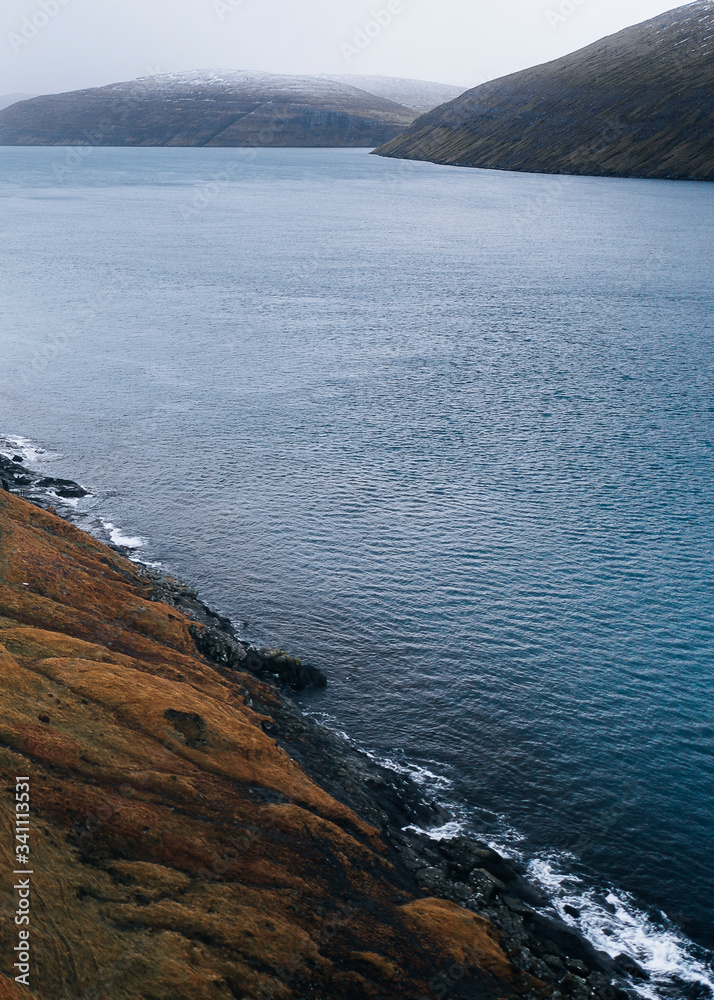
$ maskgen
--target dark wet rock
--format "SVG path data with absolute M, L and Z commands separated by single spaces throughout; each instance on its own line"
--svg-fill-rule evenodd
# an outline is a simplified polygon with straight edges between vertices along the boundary
M 478 869 L 470 874 L 469 880 L 476 892 L 485 902 L 489 902 L 499 893 L 505 891 L 506 886 L 485 869 Z
M 530 883 L 524 878 L 525 868 L 519 862 L 504 858 L 486 844 L 476 842 L 464 837 L 459 837 L 442 843 L 441 850 L 448 862 L 448 868 L 450 877 L 464 881 L 469 880 L 475 883 L 488 900 L 496 893 L 507 889 L 511 897 L 517 899 L 529 907 L 546 905 L 545 897 Z
M 590 993 L 587 983 L 581 978 L 569 972 L 560 983 L 560 987 L 561 991 L 565 997 L 573 998 L 571 1000 L 588 1000 Z
M 566 958 L 565 963 L 569 971 L 584 978 L 588 975 L 588 969 L 584 963 L 581 960 L 572 958 Z
M 403 831 L 406 826 L 413 824 L 426 828 L 443 824 L 449 818 L 446 810 L 429 800 L 411 778 L 388 769 L 351 746 L 346 740 L 304 715 L 283 695 L 280 704 L 255 702 L 255 707 L 272 718 L 267 730 L 286 751 L 311 775 L 320 777 L 321 786 L 381 831 L 391 845 L 406 880 L 413 883 L 416 871 L 430 867 L 438 867 L 440 856 L 431 841 L 424 837 Z M 405 850 L 405 861 L 400 860 Z
M 534 913 L 533 909 L 521 900 L 516 897 L 508 895 L 510 896 L 505 896 L 503 900 L 506 906 L 513 912 L 523 916 L 530 916 Z
M 649 973 L 643 968 L 631 957 L 623 953 L 617 956 L 614 960 L 614 966 L 616 971 L 621 974 L 636 980 L 646 981 L 650 978 Z
M 534 913 L 528 921 L 530 931 L 541 939 L 545 945 L 550 945 L 550 953 L 562 958 L 567 956 L 582 961 L 588 969 L 595 971 L 610 972 L 613 966 L 609 957 L 599 952 L 577 931 L 571 928 L 558 918 L 548 916 L 542 913 Z
M 430 867 L 419 870 L 417 874 L 417 880 L 422 887 L 427 889 L 436 895 L 442 896 L 449 892 L 448 880 L 446 879 L 445 874 L 440 868 Z
M 258 676 L 266 678 L 275 678 L 280 685 L 298 691 L 302 691 L 311 688 L 324 688 L 327 684 L 327 677 L 320 669 L 312 665 L 303 663 L 299 658 L 294 657 L 279 649 L 258 649 L 248 646 L 246 650 L 246 660 L 243 669 L 247 669 Z
M 576 919 L 581 916 L 581 911 L 569 904 L 565 904 L 564 909 L 565 913 L 572 917 Z
M 199 599 L 197 591 L 182 581 L 168 576 L 146 566 L 139 566 L 138 573 L 150 586 L 149 599 L 167 604 L 181 611 L 194 622 L 212 628 L 218 629 L 230 638 L 234 638 L 233 626 L 229 619 L 215 612 Z
M 73 481 L 48 477 L 39 480 L 36 484 L 38 488 L 52 490 L 59 497 L 68 499 L 73 498 L 79 499 L 87 496 L 89 492 Z
M 4 456 L 0 456 L 0 485 L 6 492 L 13 492 L 14 490 L 26 488 L 32 484 L 33 480 L 27 473 L 24 467 L 13 459 L 9 459 Z
M 630 1000 L 631 994 L 612 981 L 610 977 L 604 975 L 598 972 L 593 972 L 587 978 L 587 982 L 592 994 L 602 1000 Z
M 217 625 L 208 625 L 202 622 L 189 628 L 200 653 L 212 662 L 234 671 L 246 670 L 263 679 L 276 681 L 279 685 L 296 691 L 324 687 L 327 683 L 326 675 L 319 669 L 279 649 L 258 649 L 237 640 L 224 628 Z M 201 616 L 205 619 L 205 612 Z
M 466 883 L 453 882 L 450 890 L 452 897 L 460 901 L 467 902 L 471 901 L 474 897 L 473 891 Z
M 64 499 L 80 499 L 89 495 L 88 491 L 75 482 L 70 480 L 39 476 L 26 469 L 20 456 L 14 455 L 12 459 L 0 455 L 0 485 L 7 492 L 19 492 L 24 493 L 27 489 L 32 488 L 52 494 Z M 39 506 L 47 506 L 42 498 L 38 497 L 33 501 Z
M 203 625 L 191 625 L 189 630 L 200 653 L 213 662 L 232 670 L 246 669 L 247 654 L 244 646 L 222 631 L 217 628 Z

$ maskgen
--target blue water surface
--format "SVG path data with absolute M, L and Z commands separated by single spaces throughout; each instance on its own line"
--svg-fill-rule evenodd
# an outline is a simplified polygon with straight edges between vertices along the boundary
M 319 663 L 331 677 L 327 691 L 303 701 L 376 755 L 438 775 L 467 825 L 546 864 L 547 877 L 600 907 L 595 937 L 621 934 L 602 924 L 623 905 L 657 931 L 660 951 L 683 933 L 700 945 L 714 947 L 714 600 L 714 421 L 712 307 L 714 188 L 711 184 L 522 175 L 385 160 L 354 150 L 4 149 L 0 150 L 1 305 L 0 433 L 21 435 L 45 447 L 44 465 L 91 487 L 95 495 L 82 509 L 146 540 L 143 555 L 190 579 L 253 640 L 280 645 Z M 672 955 L 652 954 L 630 937 L 668 996 L 706 996 L 706 954 L 692 946 L 699 973 L 667 987 Z

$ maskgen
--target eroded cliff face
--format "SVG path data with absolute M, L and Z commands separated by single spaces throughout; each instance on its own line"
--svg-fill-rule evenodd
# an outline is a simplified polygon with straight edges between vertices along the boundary
M 450 902 L 413 895 L 393 869 L 378 831 L 320 788 L 270 735 L 269 705 L 279 706 L 277 693 L 250 675 L 216 669 L 198 655 L 188 619 L 175 608 L 152 599 L 151 586 L 134 565 L 60 518 L 0 491 L 0 765 L 3 773 L 0 906 L 0 999 L 213 1000 L 220 998 L 388 998 L 512 996 L 532 987 L 508 962 L 497 931 L 488 921 Z M 31 990 L 14 983 L 13 948 L 17 943 L 14 846 L 15 776 L 30 775 L 32 819 Z

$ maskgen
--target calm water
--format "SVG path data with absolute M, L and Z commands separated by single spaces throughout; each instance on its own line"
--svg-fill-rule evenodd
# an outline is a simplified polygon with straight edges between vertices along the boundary
M 713 185 L 533 176 L 398 163 L 357 151 L 117 150 L 2 149 L 0 153 L 2 296 L 0 430 L 43 445 L 45 467 L 91 486 L 96 496 L 82 505 L 88 525 L 101 517 L 146 541 L 142 554 L 191 579 L 253 639 L 284 645 L 325 667 L 332 685 L 304 702 L 363 746 L 417 772 L 457 807 L 461 822 L 531 858 L 534 875 L 583 909 L 582 925 L 599 945 L 636 954 L 656 975 L 644 995 L 706 997 L 706 953 L 685 945 L 677 927 L 700 944 L 714 946 L 714 630 L 714 418 L 712 318 Z

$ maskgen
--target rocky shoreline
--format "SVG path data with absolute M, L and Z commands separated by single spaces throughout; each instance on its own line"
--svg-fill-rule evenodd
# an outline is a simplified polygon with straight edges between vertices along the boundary
M 427 798 L 413 779 L 382 766 L 304 714 L 290 698 L 288 693 L 326 685 L 324 672 L 278 649 L 259 649 L 236 638 L 231 622 L 207 606 L 193 588 L 149 567 L 137 565 L 137 575 L 146 583 L 150 600 L 176 609 L 192 623 L 188 628 L 199 654 L 225 679 L 238 686 L 247 706 L 267 718 L 262 728 L 326 792 L 380 832 L 401 891 L 417 898 L 425 896 L 447 900 L 491 922 L 499 930 L 505 953 L 515 967 L 542 985 L 528 989 L 524 996 L 602 1000 L 624 1000 L 635 995 L 635 982 L 647 976 L 627 955 L 612 960 L 559 918 L 539 889 L 528 882 L 522 865 L 503 857 L 486 844 L 465 836 L 437 841 L 418 831 L 441 826 L 451 819 L 445 809 Z M 20 456 L 0 458 L 0 486 L 10 493 L 34 492 L 29 498 L 37 506 L 50 510 L 53 496 L 71 498 L 88 495 L 86 490 L 71 481 L 48 479 L 27 471 Z M 467 982 L 466 971 L 456 964 L 430 984 L 433 997 L 477 997 Z M 271 686 L 255 685 L 250 692 L 240 681 L 248 673 Z M 119 546 L 112 546 L 121 556 L 128 553 Z
M 236 639 L 231 622 L 205 605 L 192 587 L 144 566 L 139 572 L 152 584 L 152 599 L 173 605 L 197 623 L 192 632 L 199 652 L 222 673 L 247 671 L 282 688 L 279 706 L 251 699 L 251 706 L 273 717 L 265 729 L 325 790 L 379 830 L 390 851 L 389 859 L 399 873 L 405 891 L 447 899 L 491 921 L 501 932 L 508 956 L 515 966 L 547 985 L 549 997 L 579 1000 L 624 1000 L 635 995 L 634 982 L 649 977 L 629 956 L 612 957 L 597 950 L 578 932 L 561 920 L 541 891 L 526 879 L 523 865 L 503 857 L 486 844 L 466 836 L 437 841 L 416 830 L 442 827 L 451 817 L 443 807 L 428 799 L 413 779 L 382 766 L 303 713 L 285 691 L 325 686 L 327 678 L 321 671 L 280 650 L 258 649 Z M 433 984 L 435 996 L 458 996 L 458 970 L 452 980 Z

